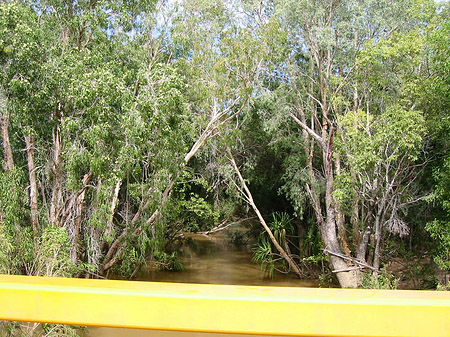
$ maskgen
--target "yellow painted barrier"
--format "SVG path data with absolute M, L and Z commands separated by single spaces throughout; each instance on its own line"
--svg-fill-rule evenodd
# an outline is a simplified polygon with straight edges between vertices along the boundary
M 75 279 L 0 275 L 0 320 L 27 321 L 99 326 L 139 328 L 180 331 L 309 336 L 450 336 L 450 292 L 416 291 L 351 290 L 341 289 L 289 288 L 164 283 Z

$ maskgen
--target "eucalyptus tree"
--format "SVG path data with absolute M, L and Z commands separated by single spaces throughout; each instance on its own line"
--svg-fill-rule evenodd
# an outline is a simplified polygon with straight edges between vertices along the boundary
M 33 261 L 29 243 L 34 241 L 34 245 L 37 250 L 41 229 L 38 214 L 38 187 L 34 140 L 37 133 L 44 134 L 43 128 L 35 128 L 36 124 L 50 121 L 42 111 L 49 107 L 48 101 L 48 88 L 43 82 L 43 72 L 46 56 L 41 46 L 46 44 L 45 30 L 39 26 L 38 17 L 31 7 L 18 2 L 1 3 L 1 57 L 2 69 L 0 76 L 2 135 L 4 170 L 1 174 L 4 187 L 9 188 L 2 191 L 2 228 L 4 232 L 9 232 L 13 250 L 9 272 L 16 272 Z M 24 185 L 24 165 L 27 166 L 28 184 Z M 20 251 L 23 261 L 19 261 L 13 256 Z M 17 148 L 25 145 L 26 157 L 22 156 L 23 152 Z M 27 185 L 29 186 L 27 195 L 22 193 Z M 11 137 L 11 129 L 18 137 Z M 28 205 L 28 212 L 24 211 Z
M 238 163 L 233 156 L 241 150 L 240 138 L 242 134 L 241 126 L 250 116 L 247 103 L 251 106 L 255 97 L 261 95 L 258 85 L 261 73 L 265 71 L 269 59 L 273 60 L 272 50 L 277 48 L 277 35 L 271 35 L 277 22 L 269 20 L 273 9 L 269 2 L 197 1 L 182 2 L 180 14 L 175 20 L 174 41 L 179 50 L 185 50 L 189 52 L 187 57 L 175 59 L 175 62 L 189 67 L 186 71 L 189 77 L 190 88 L 194 90 L 193 99 L 199 102 L 197 110 L 201 119 L 209 115 L 210 125 L 220 109 L 226 108 L 230 111 L 225 115 L 224 123 L 234 118 L 236 120 L 226 126 L 223 122 L 213 129 L 214 133 L 220 133 L 220 139 L 207 149 L 207 158 L 216 162 L 207 166 L 215 171 L 209 174 L 221 177 L 216 180 L 237 190 L 237 195 L 252 207 L 277 250 L 292 269 L 301 277 L 301 272 L 289 253 L 280 245 L 262 216 L 242 175 L 238 164 L 249 165 L 248 157 Z
M 29 214 L 35 245 L 41 238 L 41 234 L 51 227 L 65 228 L 70 240 L 72 263 L 87 262 L 97 271 L 103 252 L 97 247 L 112 230 L 112 215 L 107 215 L 106 228 L 95 228 L 101 221 L 101 210 L 108 208 L 113 215 L 121 178 L 134 166 L 124 155 L 130 148 L 122 145 L 127 136 L 121 124 L 134 119 L 131 115 L 137 106 L 136 93 L 139 70 L 146 67 L 141 65 L 146 52 L 136 53 L 138 57 L 127 56 L 123 49 L 136 51 L 137 44 L 130 40 L 135 36 L 147 33 L 135 17 L 153 9 L 153 2 L 142 2 L 131 4 L 119 3 L 76 2 L 64 3 L 45 1 L 32 3 L 2 3 L 2 140 L 6 171 L 11 171 L 14 161 L 8 135 L 8 123 L 11 117 L 12 127 L 18 130 L 19 138 L 14 140 L 16 146 L 25 140 L 26 158 L 16 155 L 28 165 L 29 203 Z M 172 70 L 162 68 L 151 71 L 162 84 L 156 87 L 170 90 L 176 87 L 178 82 L 165 81 L 165 74 L 170 74 Z M 114 193 L 112 200 L 107 196 L 110 185 Z M 140 134 L 133 135 L 133 143 Z M 42 273 L 37 270 L 28 273 Z M 170 95 L 165 95 L 165 99 L 169 100 Z M 88 242 L 87 249 L 83 242 Z
M 447 2 L 433 22 L 434 28 L 430 33 L 427 40 L 430 56 L 427 80 L 423 82 L 422 91 L 423 89 L 422 103 L 427 119 L 427 124 L 433 146 L 432 151 L 434 159 L 431 165 L 432 169 L 432 176 L 435 187 L 429 198 L 438 208 L 433 214 L 434 220 L 425 225 L 427 230 L 435 241 L 435 262 L 443 269 L 448 271 L 450 267 L 450 163 L 450 145 L 448 136 L 450 132 L 450 116 L 448 112 L 450 107 L 450 81 L 449 44 L 450 28 L 449 9 Z
M 418 89 L 423 73 L 421 69 L 423 61 L 424 40 L 417 29 L 404 34 L 392 34 L 388 39 L 378 42 L 377 46 L 366 45 L 359 58 L 362 76 L 358 80 L 362 83 L 361 90 L 362 101 L 365 106 L 359 111 L 360 117 L 355 117 L 354 111 L 345 115 L 341 121 L 342 135 L 349 138 L 344 141 L 345 163 L 351 166 L 350 170 L 358 180 L 353 185 L 359 196 L 363 195 L 362 203 L 352 202 L 354 226 L 359 222 L 367 225 L 360 236 L 355 231 L 354 242 L 359 241 L 359 247 L 355 248 L 359 260 L 365 261 L 370 234 L 373 230 L 375 235 L 373 265 L 377 270 L 380 266 L 381 245 L 382 233 L 384 229 L 401 236 L 409 235 L 409 228 L 405 221 L 409 206 L 423 199 L 424 195 L 419 195 L 416 180 L 420 175 L 420 171 L 426 163 L 418 160 L 426 132 L 423 112 L 416 108 L 419 97 Z M 369 94 L 368 90 L 381 87 L 385 89 Z M 351 121 L 343 121 L 350 116 Z M 389 83 L 382 79 L 389 78 Z
M 183 78 L 155 46 L 151 32 L 156 22 L 152 13 L 154 2 L 142 2 L 136 3 L 74 3 L 66 9 L 51 5 L 50 16 L 55 10 L 53 19 L 60 24 L 64 57 L 57 60 L 64 77 L 59 101 L 60 123 L 55 130 L 52 162 L 50 219 L 58 226 L 67 227 L 71 241 L 71 257 L 73 262 L 85 262 L 91 272 L 103 274 L 127 256 L 123 269 L 131 268 L 130 275 L 145 258 L 145 254 L 161 249 L 162 231 L 155 228 L 156 215 L 168 193 L 167 186 L 171 184 L 171 176 L 176 174 L 186 150 L 190 125 L 183 101 Z
M 421 112 L 417 110 L 415 103 L 420 67 L 421 39 L 420 34 L 421 22 L 417 15 L 418 9 L 433 11 L 432 2 L 399 1 L 394 3 L 367 1 L 274 1 L 275 14 L 282 28 L 279 34 L 286 34 L 287 45 L 290 51 L 288 58 L 277 65 L 278 74 L 284 75 L 273 95 L 274 104 L 283 109 L 285 114 L 268 114 L 268 126 L 279 133 L 281 123 L 288 123 L 297 132 L 303 153 L 304 162 L 296 161 L 298 170 L 305 172 L 301 179 L 304 188 L 299 188 L 296 182 L 288 179 L 284 189 L 293 198 L 305 202 L 305 194 L 311 203 L 324 245 L 342 287 L 357 286 L 360 268 L 379 269 L 379 244 L 384 227 L 396 231 L 405 230 L 404 223 L 399 220 L 399 199 L 410 185 L 405 179 L 409 179 L 421 142 L 423 133 Z M 352 235 L 356 245 L 349 243 L 346 225 L 351 217 L 343 199 L 350 197 L 357 206 L 358 198 L 364 203 L 360 211 L 372 203 L 378 211 L 378 218 L 371 212 L 362 222 L 356 212 L 353 218 L 355 225 Z M 357 256 L 356 251 L 365 230 L 371 235 L 375 220 L 376 247 L 374 266 L 367 265 L 365 251 Z M 379 191 L 373 195 L 357 194 L 353 200 L 351 194 L 360 185 Z M 366 166 L 356 165 L 358 157 L 373 163 Z M 379 126 L 376 141 L 372 132 L 374 119 Z M 359 122 L 346 119 L 353 115 L 361 115 Z M 367 187 L 368 181 L 378 187 Z M 386 194 L 376 194 L 381 191 L 391 191 Z M 280 115 L 288 117 L 293 125 Z M 361 138 L 352 138 L 357 132 Z M 297 204 L 297 209 L 304 207 Z
M 7 256 L 24 256 L 24 261 L 0 257 L 0 261 L 10 273 L 15 268 L 33 274 L 73 274 L 81 271 L 107 276 L 112 267 L 130 276 L 147 257 L 164 249 L 166 234 L 176 231 L 167 212 L 178 207 L 172 191 L 183 191 L 183 178 L 197 170 L 234 178 L 243 195 L 259 215 L 244 169 L 253 167 L 252 158 L 246 158 L 242 133 L 255 114 L 264 121 L 264 134 L 274 148 L 284 148 L 283 191 L 299 214 L 308 207 L 312 209 L 327 252 L 342 287 L 356 286 L 361 267 L 379 272 L 384 231 L 405 235 L 409 232 L 405 217 L 408 207 L 421 198 L 415 189 L 420 151 L 425 131 L 422 111 L 426 104 L 420 89 L 427 64 L 424 60 L 425 37 L 436 11 L 431 1 L 404 0 L 393 2 L 368 0 L 352 1 L 210 1 L 198 0 L 179 2 L 149 1 L 46 1 L 0 3 L 0 121 L 2 154 L 0 224 L 0 245 Z M 438 57 L 445 48 L 445 25 L 435 36 L 435 65 L 437 73 L 446 74 L 447 64 Z M 446 160 L 434 173 L 441 180 L 435 196 L 446 208 Z M 61 258 L 61 264 L 52 264 L 45 259 L 53 249 Z M 226 149 L 231 166 L 220 165 L 220 149 Z M 296 265 L 290 254 L 273 242 L 295 271 Z M 445 74 L 433 83 L 446 96 Z M 439 233 L 443 221 L 428 225 L 431 233 Z M 58 238 L 59 246 L 52 246 L 49 237 Z M 42 248 L 33 253 L 33 246 Z
M 221 11 L 205 3 L 204 27 L 196 29 L 199 34 L 186 37 L 183 28 L 197 26 L 196 7 L 185 6 L 177 18 L 171 19 L 162 2 L 146 1 L 130 2 L 54 1 L 41 1 L 32 3 L 1 3 L 7 20 L 2 21 L 2 43 L 4 71 L 2 75 L 2 133 L 5 170 L 14 165 L 8 138 L 9 113 L 15 115 L 13 125 L 25 139 L 26 156 L 18 155 L 27 166 L 29 193 L 27 200 L 35 244 L 52 228 L 64 228 L 68 237 L 71 263 L 79 265 L 84 272 L 106 275 L 112 267 L 121 266 L 129 276 L 150 255 L 164 247 L 165 224 L 163 210 L 174 186 L 190 161 L 207 140 L 215 136 L 221 127 L 244 109 L 248 99 L 248 89 L 257 72 L 260 63 L 247 55 L 246 62 L 240 62 L 244 56 L 236 50 L 245 46 L 245 42 L 235 43 L 235 26 L 225 24 L 230 17 L 220 17 Z M 29 268 L 31 274 L 41 273 L 42 269 Z

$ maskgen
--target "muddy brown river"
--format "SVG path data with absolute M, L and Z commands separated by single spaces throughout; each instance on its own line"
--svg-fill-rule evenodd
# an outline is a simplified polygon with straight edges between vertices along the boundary
M 237 245 L 229 242 L 230 232 L 224 231 L 212 235 L 190 234 L 186 236 L 185 243 L 180 249 L 178 254 L 186 269 L 181 272 L 156 271 L 152 268 L 144 269 L 137 279 L 141 281 L 193 283 L 272 286 L 317 287 L 319 282 L 312 280 L 300 280 L 291 275 L 276 273 L 272 279 L 263 279 L 261 275 L 260 266 L 251 261 L 254 241 L 250 240 L 243 244 Z M 92 337 L 195 337 L 224 337 L 230 335 L 222 334 L 179 332 L 98 327 L 91 327 L 85 337 Z

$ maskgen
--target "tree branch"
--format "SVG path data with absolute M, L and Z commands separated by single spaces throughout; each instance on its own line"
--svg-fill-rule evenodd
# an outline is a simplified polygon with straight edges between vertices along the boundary
M 342 254 L 333 252 L 327 249 L 323 249 L 323 251 L 328 253 L 329 254 L 340 258 L 345 260 L 353 262 L 361 266 L 369 269 L 373 271 L 377 271 L 377 269 L 365 263 L 359 261 L 359 260 L 346 256 Z M 339 272 L 338 270 L 337 272 Z
M 312 136 L 319 144 L 325 151 L 326 149 L 326 145 L 324 141 L 321 136 L 318 135 L 315 131 L 310 128 L 304 123 L 297 118 L 293 113 L 290 113 L 289 115 L 292 119 Z

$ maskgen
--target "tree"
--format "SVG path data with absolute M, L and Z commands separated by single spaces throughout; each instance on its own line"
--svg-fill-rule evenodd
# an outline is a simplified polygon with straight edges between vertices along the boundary
M 450 99 L 450 84 L 449 80 L 450 70 L 449 57 L 450 53 L 449 44 L 450 24 L 448 7 L 444 7 L 434 22 L 434 29 L 429 35 L 427 41 L 430 49 L 430 63 L 429 76 L 422 86 L 423 93 L 422 100 L 423 107 L 426 112 L 427 122 L 433 146 L 432 154 L 435 159 L 432 163 L 432 176 L 435 186 L 430 198 L 438 207 L 434 213 L 434 220 L 426 224 L 426 229 L 434 240 L 436 244 L 435 249 L 435 261 L 439 267 L 445 270 L 450 270 L 450 196 L 450 168 L 449 145 L 450 122 L 448 112 Z
M 162 216 L 172 190 L 191 160 L 208 139 L 214 137 L 222 126 L 240 113 L 247 103 L 247 89 L 257 71 L 258 64 L 250 63 L 243 70 L 234 55 L 217 53 L 215 35 L 208 37 L 210 44 L 203 44 L 205 36 L 193 36 L 185 54 L 172 50 L 171 42 L 181 38 L 182 24 L 169 25 L 165 16 L 162 25 L 156 17 L 158 9 L 166 16 L 164 4 L 151 1 L 126 2 L 67 2 L 42 1 L 34 4 L 3 3 L 2 42 L 2 139 L 5 169 L 9 171 L 14 164 L 8 132 L 12 115 L 12 126 L 24 136 L 26 156 L 20 155 L 19 161 L 27 163 L 29 191 L 29 217 L 36 246 L 48 227 L 64 228 L 69 238 L 71 261 L 81 267 L 80 272 L 106 275 L 112 267 L 120 267 L 125 274 L 132 274 L 147 256 L 164 249 L 164 236 L 168 230 Z M 226 26 L 221 44 L 241 48 L 230 39 L 235 32 Z M 198 19 L 185 13 L 183 17 L 191 24 Z M 190 52 L 200 56 L 191 59 Z
M 408 235 L 407 215 L 412 206 L 430 193 L 423 169 L 433 157 L 437 159 L 428 168 L 433 172 L 435 188 L 431 196 L 440 211 L 427 228 L 446 252 L 447 205 L 448 159 L 448 126 L 441 114 L 448 106 L 448 12 L 444 7 L 437 12 L 434 3 L 428 0 L 376 1 L 372 0 L 350 1 L 203 1 L 168 2 L 147 0 L 133 1 L 46 1 L 0 3 L 0 122 L 2 157 L 0 176 L 0 238 L 2 270 L 12 273 L 82 275 L 106 277 L 112 275 L 133 276 L 149 256 L 164 259 L 163 252 L 179 230 L 199 227 L 184 225 L 194 218 L 182 215 L 189 208 L 204 222 L 218 222 L 225 213 L 217 207 L 225 199 L 236 209 L 239 196 L 252 205 L 272 243 L 295 272 L 300 261 L 290 253 L 290 246 L 267 225 L 259 209 L 276 210 L 263 198 L 283 193 L 279 200 L 291 202 L 291 206 L 281 205 L 282 210 L 295 210 L 298 224 L 308 217 L 314 218 L 332 267 L 343 287 L 357 286 L 362 268 L 378 273 L 383 263 L 383 248 L 386 233 Z M 60 258 L 55 265 L 44 257 L 54 253 Z M 51 235 L 58 239 L 52 246 Z
M 419 23 L 413 15 L 408 23 L 404 18 L 415 9 L 413 2 L 397 2 L 393 11 L 390 4 L 370 1 L 345 3 L 337 1 L 322 2 L 296 1 L 281 1 L 275 3 L 275 9 L 283 28 L 288 32 L 288 41 L 291 52 L 287 62 L 279 63 L 277 68 L 284 76 L 277 90 L 280 94 L 277 105 L 284 104 L 286 114 L 297 126 L 303 149 L 307 174 L 303 177 L 304 189 L 297 189 L 297 195 L 306 194 L 311 203 L 324 245 L 342 287 L 357 286 L 360 268 L 369 267 L 376 271 L 379 267 L 378 256 L 373 267 L 365 265 L 365 253 L 356 258 L 352 256 L 346 230 L 347 217 L 339 200 L 340 189 L 347 179 L 351 184 L 365 183 L 357 176 L 370 177 L 370 165 L 360 170 L 352 162 L 362 148 L 352 147 L 352 132 L 360 131 L 362 136 L 364 131 L 357 126 L 361 121 L 358 116 L 353 129 L 346 124 L 342 116 L 358 115 L 363 106 L 367 113 L 366 143 L 375 146 L 370 138 L 371 113 L 381 117 L 379 124 L 394 122 L 400 116 L 406 117 L 405 123 L 410 126 L 407 130 L 414 142 L 402 152 L 400 143 L 391 145 L 387 126 L 377 137 L 380 142 L 375 150 L 381 154 L 384 148 L 390 151 L 374 161 L 396 159 L 401 165 L 395 169 L 389 164 L 379 162 L 381 166 L 388 164 L 384 171 L 396 179 L 405 179 L 411 171 L 421 143 L 420 112 L 415 111 L 414 86 L 417 82 L 417 61 L 421 46 L 413 43 L 413 33 L 401 35 Z M 402 81 L 391 88 L 370 80 L 370 71 L 386 71 L 390 66 L 398 67 L 396 78 Z M 382 225 L 387 218 L 399 226 L 396 207 L 387 209 L 381 205 L 375 230 L 378 243 L 381 239 Z M 382 56 L 375 59 L 369 68 L 363 59 L 376 50 Z M 336 148 L 339 138 L 349 145 L 347 154 Z M 407 66 L 399 58 L 409 54 L 415 62 Z M 280 118 L 274 115 L 269 117 L 275 129 L 279 129 Z M 371 214 L 366 228 L 370 235 L 372 218 Z M 383 205 L 382 198 L 370 199 L 376 204 Z M 384 190 L 389 190 L 388 185 L 374 188 Z M 393 198 L 384 200 L 392 206 Z M 393 199 L 397 197 L 403 193 L 398 190 Z M 355 226 L 354 240 L 359 229 Z M 399 182 L 390 181 L 395 187 Z M 394 104 L 399 98 L 402 103 Z M 381 183 L 377 177 L 373 181 Z M 417 137 L 413 136 L 415 132 L 419 132 Z M 374 46 L 371 52 L 370 42 Z

